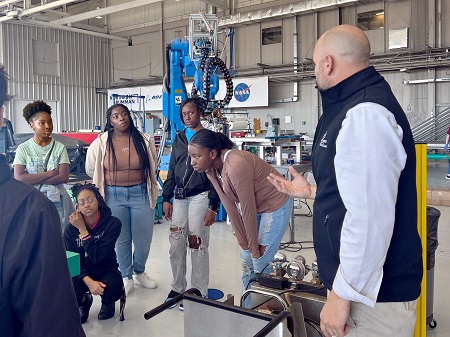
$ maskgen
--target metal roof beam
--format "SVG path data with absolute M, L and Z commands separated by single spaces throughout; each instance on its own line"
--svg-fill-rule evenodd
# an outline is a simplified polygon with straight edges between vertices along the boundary
M 228 9 L 228 5 L 227 0 L 200 0 L 200 1 L 216 7 L 218 7 L 222 9 Z
M 111 6 L 94 10 L 88 12 L 70 16 L 71 17 L 63 18 L 51 21 L 53 24 L 64 25 L 71 23 L 82 21 L 99 16 L 102 16 L 121 11 L 142 6 L 147 5 L 154 3 L 160 2 L 163 0 L 133 0 L 135 1 L 124 2 L 126 3 Z

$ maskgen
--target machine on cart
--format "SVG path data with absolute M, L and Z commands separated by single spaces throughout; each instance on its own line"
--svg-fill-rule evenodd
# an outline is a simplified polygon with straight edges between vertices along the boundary
M 165 311 L 180 301 L 184 302 L 184 337 L 226 337 L 230 336 L 251 337 L 260 337 L 264 336 L 277 337 L 323 337 L 324 335 L 320 329 L 320 313 L 326 300 L 326 289 L 318 282 L 317 265 L 307 266 L 302 256 L 297 256 L 291 261 L 286 261 L 286 257 L 282 254 L 277 254 L 274 264 L 274 272 L 270 274 L 258 274 L 258 281 L 254 283 L 242 294 L 239 306 L 235 305 L 233 296 L 229 295 L 224 302 L 215 301 L 201 297 L 199 290 L 191 289 L 158 306 L 144 314 L 144 318 L 148 320 Z M 312 280 L 308 282 L 303 281 L 304 276 L 310 271 L 314 274 Z M 244 302 L 251 295 L 251 308 L 244 308 Z

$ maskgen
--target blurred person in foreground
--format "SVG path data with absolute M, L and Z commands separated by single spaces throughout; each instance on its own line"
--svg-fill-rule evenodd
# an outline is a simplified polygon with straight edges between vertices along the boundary
M 77 303 L 70 276 L 63 243 L 59 216 L 54 204 L 38 190 L 13 178 L 4 156 L 0 154 L 0 324 L 2 336 L 64 337 L 81 337 L 85 336 L 81 326 Z M 3 122 L 4 103 L 10 98 L 7 94 L 7 77 L 3 65 L 0 65 L 0 126 Z
M 417 201 L 414 139 L 406 116 L 383 77 L 370 64 L 370 44 L 364 32 L 354 26 L 343 25 L 332 28 L 322 35 L 315 46 L 313 60 L 315 64 L 316 83 L 321 95 L 323 113 L 317 126 L 313 145 L 312 166 L 317 188 L 314 204 L 313 231 L 314 243 L 321 281 L 329 290 L 328 299 L 321 313 L 321 328 L 325 336 L 362 336 L 369 337 L 394 336 L 409 337 L 413 336 L 416 317 L 416 303 L 421 291 L 422 273 L 422 249 L 417 227 Z M 281 191 L 291 196 L 311 197 L 311 185 L 290 166 L 294 180 L 290 182 L 271 174 L 268 179 Z

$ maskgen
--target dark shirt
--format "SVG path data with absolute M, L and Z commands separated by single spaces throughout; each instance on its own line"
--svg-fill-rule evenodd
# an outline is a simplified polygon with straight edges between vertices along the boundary
M 174 190 L 176 187 L 185 189 L 185 193 L 187 197 L 194 196 L 204 192 L 209 191 L 209 204 L 213 210 L 217 209 L 220 199 L 209 180 L 206 173 L 201 173 L 195 172 L 191 165 L 188 153 L 188 139 L 187 141 L 185 130 L 181 130 L 177 135 L 172 146 L 172 151 L 169 164 L 169 168 L 167 178 L 164 183 L 162 196 L 164 202 L 170 202 L 174 195 Z
M 85 335 L 80 323 L 80 317 L 77 303 L 69 272 L 61 231 L 60 221 L 55 205 L 36 189 L 13 179 L 4 157 L 0 154 L 0 301 L 0 335 L 5 336 L 60 337 L 79 337 Z

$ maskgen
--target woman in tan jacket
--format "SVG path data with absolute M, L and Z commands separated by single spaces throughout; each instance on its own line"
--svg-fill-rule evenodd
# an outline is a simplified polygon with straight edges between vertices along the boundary
M 112 215 L 120 219 L 122 223 L 121 233 L 116 244 L 116 250 L 120 270 L 123 277 L 125 289 L 127 294 L 134 289 L 133 273 L 136 281 L 145 288 L 156 288 L 158 284 L 145 273 L 145 266 L 149 253 L 153 234 L 154 210 L 158 193 L 158 186 L 156 178 L 156 151 L 155 146 L 149 135 L 142 133 L 135 127 L 128 108 L 120 103 L 110 107 L 107 112 L 107 124 L 104 132 L 92 143 L 87 152 L 86 171 L 93 179 L 93 183 L 97 186 L 104 197 L 106 204 L 112 209 Z M 132 243 L 134 243 L 134 251 L 132 254 Z

